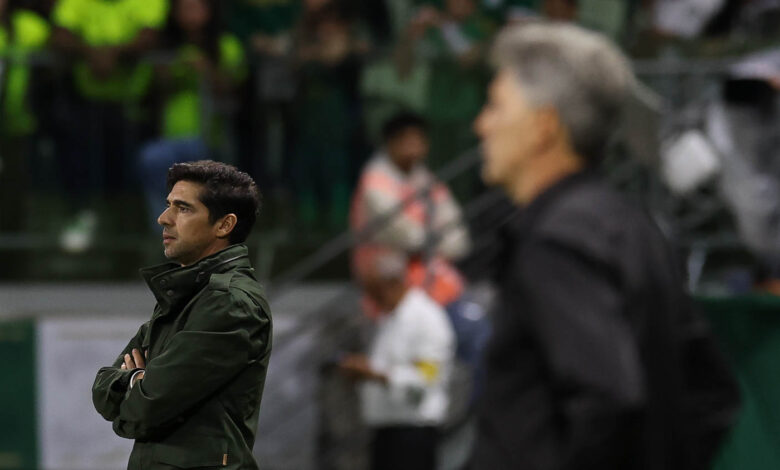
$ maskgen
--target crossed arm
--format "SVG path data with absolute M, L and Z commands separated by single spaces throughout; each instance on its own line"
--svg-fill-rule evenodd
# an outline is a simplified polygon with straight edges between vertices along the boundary
M 258 314 L 249 300 L 237 300 L 227 292 L 214 292 L 205 300 L 209 308 L 193 312 L 182 330 L 173 335 L 163 351 L 147 363 L 141 352 L 140 343 L 134 338 L 112 367 L 104 367 L 98 372 L 93 389 L 93 403 L 102 416 L 113 423 L 114 430 L 119 436 L 132 439 L 149 439 L 165 434 L 182 422 L 193 406 L 212 394 L 254 360 L 258 359 L 268 343 L 270 334 L 270 321 L 267 316 Z M 135 380 L 130 388 L 133 375 Z
M 124 362 L 120 365 L 120 370 L 136 370 L 131 377 L 130 382 L 130 388 L 132 388 L 136 381 L 143 379 L 145 372 L 145 357 L 148 357 L 148 350 L 143 356 L 140 350 L 133 348 L 130 354 L 123 354 Z
M 115 361 L 110 367 L 104 367 L 99 370 L 93 386 L 93 403 L 97 411 L 107 420 L 113 420 L 119 413 L 119 409 L 127 391 L 132 377 L 139 368 L 133 367 L 128 370 L 125 358 L 135 350 L 141 351 L 143 339 L 149 326 L 148 322 L 141 326 L 136 334 L 129 342 Z

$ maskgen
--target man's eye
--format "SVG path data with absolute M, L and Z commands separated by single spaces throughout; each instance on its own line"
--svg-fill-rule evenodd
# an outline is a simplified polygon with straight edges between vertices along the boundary
M 180 208 L 179 206 L 179 211 L 182 212 L 190 212 L 190 208 L 182 206 Z

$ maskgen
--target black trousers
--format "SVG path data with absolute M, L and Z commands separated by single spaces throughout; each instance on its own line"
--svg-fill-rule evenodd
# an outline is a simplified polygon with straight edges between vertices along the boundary
M 371 447 L 371 470 L 435 470 L 438 439 L 438 433 L 436 428 L 431 426 L 392 426 L 375 428 Z

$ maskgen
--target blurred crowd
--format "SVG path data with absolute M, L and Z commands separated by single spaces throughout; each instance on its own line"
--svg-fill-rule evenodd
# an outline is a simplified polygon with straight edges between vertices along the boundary
M 430 148 L 426 159 L 431 170 L 439 169 L 477 143 L 470 126 L 482 103 L 489 74 L 486 52 L 492 37 L 504 24 L 544 18 L 575 22 L 609 35 L 635 56 L 663 55 L 671 45 L 683 50 L 701 40 L 703 53 L 721 54 L 747 47 L 746 43 L 766 41 L 777 35 L 778 3 L 770 0 L 629 0 L 234 0 L 0 0 L 0 160 L 0 233 L 30 230 L 30 194 L 53 198 L 63 246 L 77 252 L 89 246 L 107 204 L 111 212 L 129 196 L 145 196 L 148 215 L 136 226 L 153 226 L 164 201 L 163 172 L 174 162 L 211 158 L 235 164 L 258 179 L 270 210 L 278 209 L 268 222 L 292 225 L 300 233 L 335 233 L 346 228 L 349 201 L 362 166 L 382 143 L 381 127 L 401 111 L 415 112 L 426 119 Z M 118 216 L 110 230 L 132 231 L 134 222 Z M 470 182 L 455 191 L 464 199 Z

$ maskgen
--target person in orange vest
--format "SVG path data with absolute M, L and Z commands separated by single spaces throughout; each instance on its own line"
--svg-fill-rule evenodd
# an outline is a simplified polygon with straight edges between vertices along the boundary
M 403 252 L 408 258 L 405 280 L 409 287 L 422 289 L 446 311 L 455 333 L 457 358 L 472 370 L 473 378 L 470 403 L 478 396 L 481 390 L 482 370 L 478 363 L 484 346 L 490 333 L 490 324 L 483 308 L 475 302 L 470 302 L 464 294 L 465 282 L 453 263 L 468 253 L 471 241 L 458 204 L 445 184 L 437 180 L 423 163 L 428 153 L 427 123 L 420 115 L 402 111 L 387 121 L 383 127 L 383 147 L 377 151 L 363 169 L 351 206 L 350 225 L 358 240 L 352 259 L 354 272 L 358 273 L 388 249 Z M 366 295 L 363 300 L 365 314 L 378 319 L 381 309 Z
M 471 246 L 468 232 L 462 220 L 460 208 L 445 184 L 438 181 L 423 163 L 429 151 L 426 120 L 414 113 L 402 112 L 389 119 L 383 127 L 383 147 L 377 151 L 363 169 L 351 206 L 350 227 L 360 240 L 353 254 L 353 265 L 358 266 L 376 251 L 376 247 L 388 247 L 402 251 L 410 257 L 406 280 L 410 285 L 423 288 L 436 302 L 445 307 L 460 298 L 465 284 L 452 263 L 465 255 Z

